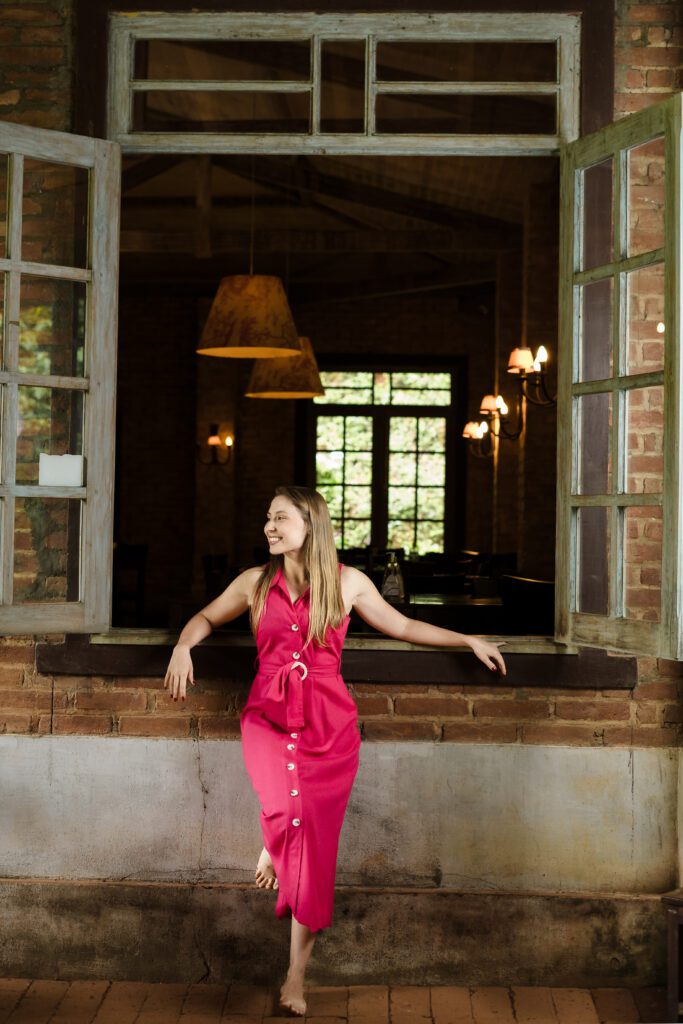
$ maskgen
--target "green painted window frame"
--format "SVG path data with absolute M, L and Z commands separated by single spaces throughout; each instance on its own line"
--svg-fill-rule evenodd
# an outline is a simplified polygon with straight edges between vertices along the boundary
M 680 352 L 681 330 L 681 154 L 682 98 L 681 93 L 561 148 L 560 334 L 558 368 L 558 447 L 556 599 L 556 640 L 678 660 L 683 659 L 681 533 L 681 481 L 683 477 L 683 442 L 681 412 L 682 368 Z M 623 617 L 623 524 L 627 507 L 651 504 L 662 508 L 663 528 L 659 622 Z M 664 321 L 666 325 L 663 371 L 619 376 L 627 333 L 625 273 L 664 260 Z M 628 206 L 627 151 L 661 136 L 665 141 L 665 187 L 664 246 L 645 255 L 627 256 L 626 233 Z M 663 482 L 661 493 L 627 493 L 624 469 L 627 447 L 625 420 L 626 394 L 635 385 L 664 387 Z M 608 614 L 577 611 L 577 516 L 579 508 L 605 508 L 610 528 Z M 577 404 L 580 396 L 602 393 L 613 395 L 610 434 L 612 481 L 610 493 L 580 495 L 577 478 L 579 423 Z M 577 296 L 582 284 L 611 277 L 612 281 L 612 375 L 608 379 L 579 382 L 580 313 Z M 612 197 L 614 238 L 611 263 L 587 270 L 581 270 L 582 171 L 612 157 L 613 161 Z

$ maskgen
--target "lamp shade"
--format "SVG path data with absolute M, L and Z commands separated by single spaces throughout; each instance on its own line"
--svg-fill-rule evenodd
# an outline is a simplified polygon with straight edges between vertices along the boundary
M 486 394 L 481 400 L 479 412 L 482 414 L 489 414 L 497 411 L 498 407 L 496 396 L 492 394 Z
M 201 354 L 221 357 L 242 358 L 260 358 L 293 357 L 301 353 L 297 333 L 282 283 L 278 277 L 259 275 L 235 275 L 222 279 L 210 310 L 197 351 Z
M 302 353 L 292 358 L 281 358 L 258 361 L 254 365 L 246 392 L 246 397 L 288 399 L 309 398 L 325 395 L 310 340 L 306 336 L 299 339 Z
M 508 373 L 514 373 L 527 372 L 531 370 L 534 362 L 533 356 L 530 348 L 526 346 L 516 348 L 510 353 L 508 365 Z

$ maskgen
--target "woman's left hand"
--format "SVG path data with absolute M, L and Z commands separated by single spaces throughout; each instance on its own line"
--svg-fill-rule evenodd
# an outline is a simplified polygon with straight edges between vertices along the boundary
M 476 637 L 469 637 L 469 643 L 473 652 L 486 666 L 492 670 L 499 668 L 503 676 L 506 675 L 506 667 L 502 656 L 498 648 L 506 643 L 505 641 L 497 642 L 488 642 Z

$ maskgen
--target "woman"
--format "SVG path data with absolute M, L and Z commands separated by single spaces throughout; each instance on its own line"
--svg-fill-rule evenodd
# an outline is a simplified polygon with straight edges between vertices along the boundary
M 258 652 L 259 668 L 241 717 L 244 762 L 260 802 L 264 846 L 255 872 L 258 887 L 278 889 L 276 915 L 292 917 L 289 970 L 280 991 L 280 1003 L 297 1015 L 305 1015 L 304 974 L 317 932 L 331 924 L 339 833 L 357 769 L 360 743 L 356 707 L 340 674 L 341 653 L 352 607 L 370 625 L 392 637 L 420 644 L 469 647 L 489 669 L 507 672 L 497 644 L 410 619 L 384 601 L 368 577 L 356 569 L 338 564 L 328 507 L 319 492 L 303 487 L 278 487 L 267 514 L 264 529 L 271 553 L 270 564 L 243 572 L 227 589 L 186 624 L 175 647 L 164 682 L 174 700 L 185 700 L 187 680 L 194 684 L 190 650 L 215 628 L 249 609 Z

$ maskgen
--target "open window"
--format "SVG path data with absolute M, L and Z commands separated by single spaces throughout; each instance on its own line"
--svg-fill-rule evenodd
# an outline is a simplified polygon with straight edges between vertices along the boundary
M 0 400 L 2 411 L 2 446 L 0 462 L 0 633 L 80 632 L 108 628 L 110 622 L 119 201 L 120 159 L 118 144 L 2 122 L 0 128 L 0 288 L 3 298 L 2 361 L 0 371 Z
M 676 659 L 683 657 L 680 630 L 681 604 L 681 448 L 680 269 L 681 248 L 680 183 L 681 95 L 676 96 L 561 148 L 563 194 L 560 281 L 560 370 L 558 416 L 558 502 L 556 596 L 556 639 Z

